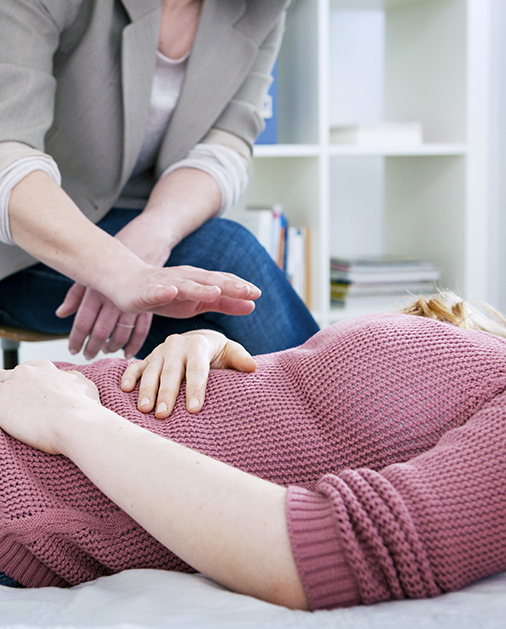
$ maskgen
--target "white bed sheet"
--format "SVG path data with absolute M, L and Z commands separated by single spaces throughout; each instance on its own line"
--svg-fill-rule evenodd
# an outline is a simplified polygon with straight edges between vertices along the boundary
M 0 628 L 32 629 L 47 628 L 100 628 L 133 629 L 141 628 L 210 629 L 290 628 L 347 629 L 504 629 L 506 625 L 506 573 L 487 579 L 464 590 L 429 600 L 400 601 L 329 611 L 307 612 L 293 611 L 230 592 L 201 575 L 190 575 L 150 570 L 135 570 L 107 577 L 66 590 L 55 588 L 24 590 L 0 587 Z

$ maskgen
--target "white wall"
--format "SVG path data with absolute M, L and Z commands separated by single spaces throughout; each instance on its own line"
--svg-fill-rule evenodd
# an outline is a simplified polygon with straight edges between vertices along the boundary
M 330 125 L 381 122 L 383 117 L 384 87 L 385 21 L 384 11 L 375 9 L 363 10 L 331 10 L 330 29 L 330 70 L 331 74 L 330 95 Z
M 76 364 L 85 364 L 89 362 L 84 357 L 81 353 L 74 356 L 68 350 L 68 340 L 58 340 L 49 342 L 35 343 L 22 343 L 20 349 L 19 356 L 20 362 L 47 359 L 54 361 L 70 362 Z M 97 356 L 97 359 L 104 358 L 119 357 L 123 357 L 122 351 L 117 353 L 105 355 L 101 353 Z
M 491 125 L 492 129 L 491 138 L 491 188 L 490 193 L 491 217 L 491 235 L 489 265 L 490 271 L 490 291 L 492 303 L 502 311 L 506 313 L 506 2 L 502 0 L 492 0 L 492 64 Z
M 344 8 L 341 1 L 339 11 L 331 11 L 330 28 L 330 100 L 329 114 L 331 126 L 379 122 L 383 121 L 385 36 L 385 16 L 378 1 L 362 5 L 362 9 Z M 384 159 L 380 157 L 334 158 L 331 163 L 331 255 L 340 257 L 372 255 L 381 254 L 383 246 L 384 187 Z

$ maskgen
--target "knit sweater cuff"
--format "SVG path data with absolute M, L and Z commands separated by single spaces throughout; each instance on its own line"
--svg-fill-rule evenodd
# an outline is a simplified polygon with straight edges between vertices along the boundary
M 338 533 L 333 523 L 331 506 L 324 496 L 299 487 L 290 487 L 288 491 L 287 506 L 287 522 L 292 551 L 301 581 L 312 610 L 354 605 L 360 603 L 358 587 L 352 571 L 347 563 Z
M 66 581 L 44 565 L 23 546 L 17 542 L 13 541 L 5 541 L 0 544 L 0 570 L 26 587 L 62 587 L 68 585 Z

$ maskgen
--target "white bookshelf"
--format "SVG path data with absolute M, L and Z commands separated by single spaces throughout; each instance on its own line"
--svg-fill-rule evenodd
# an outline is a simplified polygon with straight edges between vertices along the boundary
M 413 255 L 433 260 L 442 268 L 442 284 L 470 298 L 488 299 L 488 182 L 490 86 L 490 0 L 296 0 L 288 15 L 287 28 L 279 60 L 279 145 L 256 145 L 250 183 L 242 205 L 281 202 L 292 224 L 309 225 L 311 232 L 311 308 L 322 327 L 342 317 L 365 313 L 370 309 L 331 309 L 329 294 L 329 263 L 332 255 L 392 253 Z M 367 148 L 329 143 L 330 126 L 381 121 L 421 120 L 425 132 L 423 146 Z

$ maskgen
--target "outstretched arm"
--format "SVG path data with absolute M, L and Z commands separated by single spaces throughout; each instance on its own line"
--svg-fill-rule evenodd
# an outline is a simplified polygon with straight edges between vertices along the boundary
M 49 362 L 22 365 L 11 372 L 1 372 L 0 397 L 0 426 L 15 438 L 50 453 L 62 453 L 73 461 L 100 489 L 158 540 L 195 568 L 233 590 L 293 608 L 308 608 L 291 552 L 285 513 L 286 489 L 250 475 L 137 427 L 100 405 L 93 385 L 79 374 L 60 372 Z
M 179 318 L 186 318 L 210 310 L 236 315 L 250 314 L 254 307 L 253 301 L 261 292 L 251 284 L 231 274 L 213 272 L 187 267 L 157 268 L 143 261 L 117 239 L 110 236 L 91 223 L 66 194 L 46 173 L 36 171 L 24 178 L 12 191 L 9 209 L 12 236 L 17 244 L 38 259 L 82 284 L 97 290 L 123 312 L 133 314 L 148 312 Z
M 189 168 L 172 172 L 159 181 L 154 188 L 144 211 L 121 230 L 114 238 L 142 261 L 154 267 L 163 267 L 175 246 L 186 236 L 194 231 L 217 213 L 220 207 L 221 197 L 218 186 L 212 177 L 204 172 Z M 59 316 L 66 316 L 77 312 L 69 339 L 69 350 L 77 352 L 85 345 L 85 357 L 92 358 L 102 349 L 113 352 L 125 346 L 126 357 L 135 355 L 143 344 L 150 327 L 151 319 L 146 324 L 134 314 L 124 313 L 102 293 L 92 288 L 89 282 L 84 286 L 78 283 L 72 287 L 58 312 Z M 184 279 L 184 273 L 180 268 L 177 272 Z M 117 321 L 123 325 L 117 326 Z

